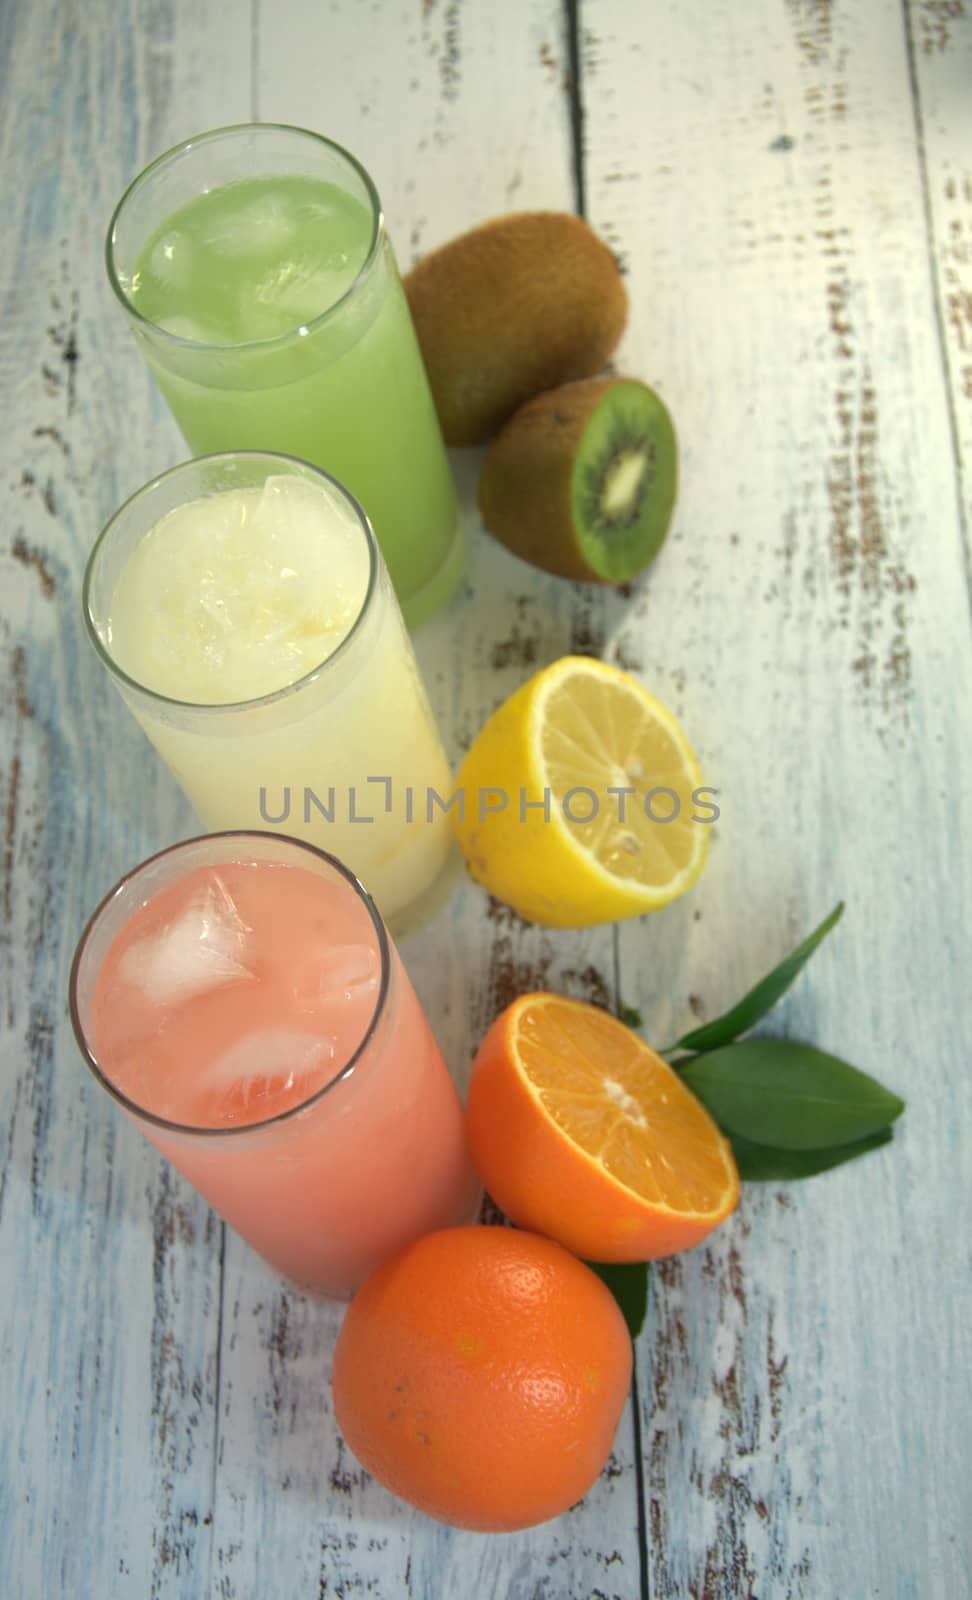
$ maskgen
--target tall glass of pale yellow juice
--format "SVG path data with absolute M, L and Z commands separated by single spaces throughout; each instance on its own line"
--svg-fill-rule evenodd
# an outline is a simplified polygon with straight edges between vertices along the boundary
M 471 1220 L 479 1188 L 469 1164 L 460 1101 L 407 975 L 370 897 L 343 865 L 306 844 L 264 833 L 211 835 L 177 845 L 143 864 L 116 885 L 90 920 L 77 949 L 70 980 L 70 1012 L 82 1054 L 98 1081 L 228 1223 L 277 1269 L 309 1290 L 346 1298 L 388 1254 L 429 1230 Z
M 193 138 L 159 158 L 132 182 L 111 219 L 107 243 L 107 271 L 137 341 L 193 453 L 261 448 L 307 459 L 335 475 L 359 499 L 371 519 L 407 621 L 414 626 L 443 604 L 462 575 L 463 544 L 455 491 L 431 395 L 374 183 L 353 156 L 315 133 L 272 123 L 222 128 Z
M 187 462 L 146 485 L 115 514 L 93 548 L 83 584 L 83 610 L 90 638 L 128 706 L 210 829 L 279 828 L 337 854 L 361 878 L 387 920 L 400 931 L 431 907 L 448 881 L 452 839 L 447 810 L 451 772 L 388 575 L 365 514 L 340 484 L 309 464 L 263 453 L 239 452 Z

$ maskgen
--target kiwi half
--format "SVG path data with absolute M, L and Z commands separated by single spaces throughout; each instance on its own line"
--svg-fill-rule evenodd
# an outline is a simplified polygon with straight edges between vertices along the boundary
M 479 484 L 480 509 L 489 532 L 514 553 L 539 568 L 566 578 L 620 584 L 635 576 L 657 556 L 669 529 L 677 488 L 677 442 L 671 418 L 661 398 L 645 383 L 624 377 L 575 381 L 540 394 L 519 409 L 496 437 L 484 457 Z

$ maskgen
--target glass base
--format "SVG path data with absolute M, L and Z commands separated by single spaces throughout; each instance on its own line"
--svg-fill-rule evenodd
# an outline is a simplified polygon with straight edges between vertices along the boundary
M 357 1292 L 360 1282 L 352 1288 L 337 1288 L 304 1282 L 274 1268 L 283 1282 L 306 1298 L 346 1308 Z M 452 1221 L 438 1224 L 433 1231 L 450 1227 L 467 1227 L 479 1224 L 482 1216 L 485 1191 L 473 1174 L 470 1206 Z M 404 1249 L 408 1246 L 403 1245 L 396 1248 Z
M 286 1274 L 278 1274 L 282 1282 L 306 1298 L 345 1307 L 350 1303 L 356 1290 L 352 1289 L 339 1289 L 327 1288 L 303 1282 Z
M 461 517 L 457 516 L 453 537 L 447 553 L 434 574 L 420 589 L 408 597 L 398 596 L 401 609 L 406 625 L 410 630 L 419 627 L 445 606 L 462 578 L 465 567 L 465 533 Z
M 451 898 L 463 876 L 465 868 L 464 859 L 457 841 L 453 838 L 451 845 L 440 872 L 426 890 L 414 901 L 384 919 L 391 936 L 396 942 L 428 925 Z

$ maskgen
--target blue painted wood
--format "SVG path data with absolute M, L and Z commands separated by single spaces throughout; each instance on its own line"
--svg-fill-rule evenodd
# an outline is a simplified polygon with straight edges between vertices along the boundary
M 641 1413 L 651 1530 L 650 1594 L 939 1595 L 968 1592 L 969 1257 L 958 1197 L 970 1191 L 967 1073 L 970 1029 L 962 903 L 970 882 L 969 639 L 962 486 L 968 484 L 971 398 L 958 381 L 966 322 L 947 314 L 970 212 L 972 19 L 950 8 L 804 4 L 710 5 L 686 52 L 690 7 L 654 17 L 650 45 L 635 8 L 611 0 L 596 9 L 585 45 L 591 218 L 628 260 L 635 311 L 621 353 L 626 365 L 658 384 L 680 424 L 684 470 L 673 539 L 611 635 L 683 719 L 722 805 L 709 865 L 697 890 L 661 917 L 619 930 L 621 986 L 660 1043 L 724 1009 L 845 897 L 846 915 L 773 1020 L 780 1032 L 839 1052 L 887 1082 L 911 1103 L 892 1148 L 809 1184 L 747 1189 L 738 1213 L 707 1247 L 658 1270 L 653 1334 L 640 1345 Z
M 471 543 L 467 588 L 417 646 L 450 749 L 458 757 L 490 710 L 534 669 L 568 650 L 593 651 L 632 669 L 682 717 L 724 805 L 707 870 L 694 893 L 655 919 L 585 934 L 526 929 L 469 883 L 402 951 L 460 1083 L 486 1024 L 514 993 L 541 985 L 640 1010 L 656 1043 L 728 1003 L 844 895 L 846 918 L 779 1012 L 782 1030 L 844 1052 L 910 1099 L 892 1148 L 806 1186 L 749 1188 L 737 1216 L 703 1249 L 658 1267 L 630 1405 L 606 1473 L 579 1508 L 548 1526 L 504 1539 L 452 1533 L 403 1508 L 359 1471 L 335 1429 L 327 1385 L 339 1310 L 293 1295 L 224 1230 L 84 1077 L 64 1012 L 68 964 L 85 915 L 126 867 L 196 824 L 83 642 L 77 605 L 84 558 L 100 525 L 125 495 L 185 452 L 112 303 L 100 260 L 105 221 L 125 182 L 152 156 L 188 132 L 254 115 L 319 126 L 355 149 L 377 177 L 402 265 L 471 223 L 511 207 L 572 205 L 568 11 L 556 0 L 523 3 L 179 0 L 86 8 L 12 0 L 0 10 L 1 154 L 8 198 L 0 326 L 7 529 L 0 543 L 3 815 L 0 1124 L 0 1592 L 20 1598 L 309 1594 L 532 1596 L 955 1596 L 972 1591 L 967 1519 L 972 1308 L 961 1198 L 971 1187 L 964 903 L 970 897 L 968 531 L 971 510 L 972 21 L 962 6 L 766 0 L 656 8 L 589 0 L 577 8 L 589 215 L 625 260 L 633 311 L 618 365 L 656 384 L 673 408 L 683 447 L 681 496 L 669 547 L 630 595 L 593 593 L 540 577 L 486 538 L 474 513 L 477 452 L 455 453 Z

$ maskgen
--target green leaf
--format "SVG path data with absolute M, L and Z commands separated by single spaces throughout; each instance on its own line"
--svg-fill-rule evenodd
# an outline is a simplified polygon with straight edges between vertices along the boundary
M 824 921 L 806 940 L 726 1013 L 681 1037 L 677 1042 L 678 1047 L 698 1052 L 710 1051 L 728 1043 L 749 1030 L 773 1007 L 791 985 L 818 946 L 839 920 L 844 910 L 844 902 L 840 901 Z
M 643 1025 L 643 1018 L 640 1009 L 623 1006 L 619 1012 L 619 1019 L 628 1027 L 635 1030 L 640 1029 Z
M 741 1179 L 748 1181 L 796 1180 L 810 1177 L 855 1159 L 892 1141 L 894 1131 L 887 1126 L 873 1134 L 850 1143 L 817 1150 L 787 1150 L 760 1145 L 736 1135 L 730 1137 Z
M 647 1313 L 648 1297 L 648 1266 L 646 1262 L 628 1263 L 603 1263 L 587 1262 L 588 1266 L 603 1280 L 614 1296 L 625 1318 L 632 1340 L 636 1339 L 644 1324 Z
M 762 1145 L 791 1150 L 817 1150 L 850 1143 L 877 1132 L 893 1121 L 905 1109 L 902 1101 L 869 1076 L 843 1061 L 807 1045 L 761 1037 L 696 1056 L 678 1067 L 684 1081 L 708 1108 L 724 1131 Z

